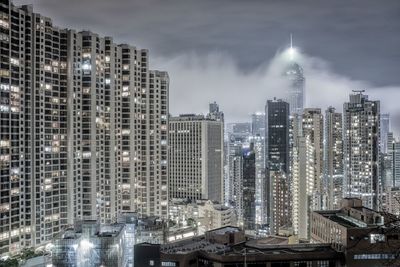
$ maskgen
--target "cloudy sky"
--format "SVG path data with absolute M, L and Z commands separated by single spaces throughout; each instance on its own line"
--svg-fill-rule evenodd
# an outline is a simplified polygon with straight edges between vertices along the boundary
M 338 0 L 332 1 L 308 0 L 144 0 L 16 0 L 15 4 L 33 4 L 35 11 L 51 17 L 56 25 L 78 29 L 89 29 L 102 35 L 113 36 L 116 42 L 129 43 L 138 47 L 151 49 L 151 68 L 168 70 L 170 77 L 170 89 L 171 113 L 197 113 L 206 112 L 208 102 L 216 100 L 224 111 L 228 121 L 245 121 L 252 112 L 262 110 L 266 99 L 280 95 L 282 88 L 275 73 L 282 59 L 281 53 L 288 45 L 290 33 L 293 33 L 295 44 L 301 52 L 300 60 L 305 72 L 307 106 L 325 108 L 331 104 L 340 110 L 352 89 L 366 89 L 371 98 L 380 99 L 383 112 L 390 112 L 394 130 L 400 134 L 400 108 L 398 104 L 400 97 L 400 0 Z

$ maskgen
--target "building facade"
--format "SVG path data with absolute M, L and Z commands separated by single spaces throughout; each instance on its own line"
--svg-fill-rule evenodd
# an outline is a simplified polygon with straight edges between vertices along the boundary
M 350 101 L 344 104 L 343 111 L 343 121 L 344 145 L 343 149 L 344 155 L 344 195 L 351 197 L 358 197 L 362 199 L 365 206 L 371 208 L 378 209 L 378 198 L 381 191 L 382 181 L 380 181 L 380 168 L 379 164 L 380 152 L 379 144 L 380 136 L 380 101 L 370 101 L 367 96 L 361 91 L 350 94 Z
M 169 196 L 172 198 L 187 198 L 191 200 L 207 199 L 221 203 L 223 200 L 223 122 L 205 118 L 204 116 L 198 115 L 180 115 L 182 116 L 170 118 L 169 128 L 170 149 L 169 153 L 170 157 L 169 164 Z
M 361 199 L 353 198 L 346 198 L 342 200 L 341 208 L 337 210 L 323 211 L 316 211 L 312 213 L 311 226 L 311 238 L 313 242 L 320 243 L 331 243 L 334 248 L 345 253 L 347 266 L 397 266 L 399 262 L 398 257 L 398 248 L 400 244 L 399 238 L 400 238 L 397 228 L 397 218 L 392 214 L 375 211 L 363 206 Z
M 268 100 L 265 108 L 266 110 L 266 134 L 265 138 L 266 148 L 266 163 L 267 167 L 266 174 L 267 177 L 266 186 L 265 202 L 267 207 L 266 212 L 271 231 L 276 232 L 280 226 L 283 226 L 284 220 L 282 216 L 285 214 L 291 217 L 286 208 L 290 206 L 290 198 L 272 199 L 275 197 L 284 193 L 276 191 L 278 190 L 284 189 L 287 194 L 291 191 L 287 188 L 289 184 L 290 163 L 289 158 L 289 127 L 290 129 L 289 118 L 290 114 L 289 103 L 279 100 L 273 99 L 275 100 Z M 287 204 L 280 201 L 287 201 Z
M 286 67 L 284 71 L 283 76 L 287 79 L 288 83 L 288 87 L 285 98 L 284 97 L 285 102 L 289 103 L 290 110 L 290 114 L 302 114 L 303 112 L 305 101 L 305 79 L 302 67 L 297 63 L 291 60 Z
M 323 188 L 326 193 L 327 191 L 327 199 L 323 206 L 328 209 L 336 209 L 340 207 L 340 205 L 343 193 L 343 139 L 342 114 L 337 112 L 334 107 L 329 107 L 325 112 L 324 137 L 325 142 L 324 145 L 324 171 Z
M 254 230 L 256 223 L 256 198 L 255 200 L 256 192 L 256 155 L 254 149 L 254 144 L 251 142 L 250 147 L 243 149 L 243 165 L 242 170 L 243 170 L 241 187 L 243 204 L 243 226 L 245 230 Z
M 168 73 L 148 70 L 148 51 L 114 43 L 110 37 L 102 37 L 89 31 L 77 32 L 71 29 L 62 29 L 53 25 L 51 19 L 33 12 L 31 6 L 16 7 L 9 0 L 1 0 L 0 5 L 0 40 L 1 44 L 0 97 L 1 130 L 0 135 L 1 194 L 0 214 L 0 254 L 16 253 L 25 247 L 35 247 L 49 242 L 69 224 L 81 219 L 99 219 L 101 223 L 108 223 L 116 220 L 117 214 L 123 211 L 135 211 L 140 214 L 167 217 L 168 105 Z

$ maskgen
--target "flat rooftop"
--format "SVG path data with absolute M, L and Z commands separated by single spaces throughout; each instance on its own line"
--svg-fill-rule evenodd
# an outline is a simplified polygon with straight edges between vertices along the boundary
M 242 231 L 237 227 L 229 226 L 225 227 L 219 228 L 212 230 L 210 230 L 209 233 L 211 233 L 219 235 L 223 235 L 227 233 L 233 233 Z
M 191 253 L 197 251 L 202 251 L 210 253 L 222 253 L 230 250 L 230 247 L 222 244 L 216 243 L 212 243 L 208 241 L 203 237 L 199 237 L 191 239 L 185 240 L 163 245 L 161 247 L 161 252 L 167 254 L 186 254 Z
M 351 217 L 339 212 L 340 211 L 317 211 L 317 213 L 332 221 L 337 223 L 347 228 L 366 228 L 368 225 L 364 222 Z

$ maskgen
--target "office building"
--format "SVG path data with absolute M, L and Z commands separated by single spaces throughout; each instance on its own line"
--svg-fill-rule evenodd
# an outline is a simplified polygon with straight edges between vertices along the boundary
M 266 140 L 267 166 L 268 170 L 278 171 L 279 170 L 285 173 L 289 173 L 289 104 L 281 100 L 268 100 L 266 106 L 266 129 L 267 127 L 265 142 Z
M 380 153 L 379 149 L 380 131 L 380 102 L 369 100 L 367 95 L 363 94 L 363 91 L 355 91 L 350 97 L 350 101 L 345 103 L 343 109 L 343 131 L 344 135 L 343 139 L 344 143 L 343 151 L 344 157 L 344 195 L 350 197 L 357 197 L 362 199 L 365 206 L 374 209 L 378 209 L 378 199 L 381 189 L 382 183 L 380 180 L 380 168 L 379 163 Z
M 208 199 L 217 202 L 222 203 L 223 199 L 223 122 L 206 118 L 201 115 L 192 115 L 188 114 L 170 118 L 169 129 L 170 150 L 169 153 L 169 194 L 170 198 L 187 198 L 191 200 Z
M 214 102 L 209 104 L 209 114 L 208 112 L 207 117 L 214 120 L 218 120 L 223 122 L 224 120 L 224 113 L 221 111 L 220 110 L 219 106 L 214 100 Z
M 288 103 L 281 100 L 268 100 L 265 108 L 266 116 L 266 134 L 265 138 L 266 150 L 266 178 L 267 176 L 265 198 L 266 214 L 272 232 L 277 231 L 284 221 L 283 214 L 290 215 L 285 207 L 289 207 L 290 203 L 289 202 L 290 198 L 277 199 L 273 200 L 273 196 L 281 196 L 282 192 L 275 191 L 281 189 L 289 193 L 288 187 L 290 182 L 288 181 L 290 165 L 289 158 L 289 118 L 290 112 Z M 282 201 L 280 200 L 288 202 L 286 203 L 280 202 Z M 280 210 L 281 207 L 285 210 Z
M 265 126 L 266 128 L 265 119 L 265 113 L 261 112 L 257 112 L 251 115 L 251 130 L 252 136 L 260 136 L 264 137 L 265 135 Z
M 387 138 L 390 131 L 390 114 L 386 113 L 382 113 L 380 117 L 380 152 L 386 154 L 388 151 L 388 146 L 387 148 L 388 143 L 388 139 Z
M 343 193 L 342 189 L 343 187 L 343 141 L 342 114 L 337 112 L 334 107 L 329 107 L 325 112 L 324 139 L 324 178 L 322 187 L 327 194 L 327 199 L 323 206 L 328 209 L 339 209 Z
M 290 110 L 290 114 L 302 114 L 305 103 L 305 79 L 302 67 L 297 63 L 292 60 L 289 61 L 284 71 L 283 75 L 285 79 L 286 78 L 289 83 L 284 100 L 285 102 L 289 103 Z

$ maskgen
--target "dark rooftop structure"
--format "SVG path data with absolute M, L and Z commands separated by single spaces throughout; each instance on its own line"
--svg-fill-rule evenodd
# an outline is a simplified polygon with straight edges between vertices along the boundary
M 192 239 L 159 246 L 147 244 L 140 244 L 136 245 L 135 250 L 140 251 L 143 257 L 135 258 L 135 266 L 197 266 L 216 266 L 220 267 L 241 266 L 255 266 L 259 267 L 280 266 L 343 266 L 344 258 L 342 253 L 335 250 L 328 244 L 300 244 L 290 245 L 287 238 L 279 237 L 269 237 L 256 240 L 247 238 L 242 229 L 235 227 L 224 227 L 207 232 L 203 235 Z

